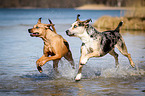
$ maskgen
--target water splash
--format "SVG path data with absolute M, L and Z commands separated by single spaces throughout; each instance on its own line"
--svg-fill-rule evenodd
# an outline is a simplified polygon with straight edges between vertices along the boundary
M 88 64 L 89 65 L 84 65 L 82 72 L 83 77 L 81 78 L 88 79 L 94 79 L 99 77 L 110 78 L 126 78 L 132 76 L 138 76 L 145 75 L 145 70 L 142 69 L 138 67 L 138 63 L 136 63 L 136 68 L 132 68 L 130 65 L 126 66 L 128 64 L 120 64 L 119 68 L 115 68 L 114 66 L 112 67 L 109 66 L 100 68 L 93 66 L 92 66 Z M 73 79 L 77 73 L 78 69 L 77 67 L 75 70 L 70 67 L 72 66 L 69 66 L 69 64 L 65 62 L 61 62 L 61 68 L 59 70 L 61 73 L 62 77 L 69 79 Z
M 87 67 L 83 69 L 84 74 L 87 75 L 84 77 L 88 77 L 92 79 L 93 78 L 95 78 L 99 76 L 102 77 L 107 78 L 111 78 L 109 77 L 114 78 L 126 78 L 132 76 L 138 76 L 145 75 L 145 70 L 142 69 L 138 67 L 138 63 L 136 63 L 136 68 L 132 68 L 131 66 L 126 66 L 126 64 L 120 64 L 119 68 L 111 67 L 107 67 L 103 68 L 105 67 L 100 68 L 94 67 L 93 68 L 88 66 L 85 66 Z
M 141 69 L 139 73 L 139 70 L 136 70 L 132 68 L 124 66 L 120 66 L 119 69 L 114 68 L 110 68 L 104 69 L 102 71 L 102 75 L 101 76 L 106 78 L 111 77 L 119 78 L 124 77 L 125 78 L 131 76 L 139 76 L 140 74 L 139 75 L 140 72 L 144 74 L 145 72 L 142 70 Z
M 60 60 L 59 65 L 59 67 L 60 65 L 59 70 L 61 77 L 68 79 L 74 79 L 75 75 L 77 71 L 76 69 L 78 68 L 74 69 L 73 69 L 70 63 L 64 59 L 62 60 Z
M 138 64 L 142 65 L 141 64 L 136 62 L 136 68 L 132 68 L 130 65 L 124 64 L 125 63 L 120 64 L 119 68 L 115 68 L 113 63 L 112 66 L 106 66 L 104 63 L 104 65 L 100 67 L 91 65 L 91 64 L 84 65 L 82 72 L 82 79 L 94 79 L 99 77 L 108 78 L 127 78 L 133 76 L 138 76 L 145 75 L 145 70 L 141 68 L 143 67 L 138 67 Z M 38 71 L 38 74 L 36 69 L 35 72 L 24 75 L 22 78 L 28 78 L 34 80 L 52 80 L 63 79 L 63 78 L 65 79 L 74 80 L 75 77 L 77 73 L 78 69 L 78 65 L 75 66 L 75 70 L 74 68 L 73 70 L 71 65 L 67 60 L 63 59 L 61 60 L 60 60 L 58 69 L 59 73 L 56 73 L 53 69 L 52 62 L 50 62 L 44 65 L 43 68 L 43 73 L 40 74 Z

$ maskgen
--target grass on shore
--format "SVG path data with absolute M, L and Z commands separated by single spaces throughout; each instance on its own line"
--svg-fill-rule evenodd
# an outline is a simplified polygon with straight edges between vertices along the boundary
M 108 29 L 115 29 L 118 25 L 120 21 L 123 21 L 124 23 L 121 29 L 128 30 L 141 30 L 145 31 L 145 10 L 144 12 L 145 7 L 140 7 L 136 8 L 132 8 L 131 10 L 127 10 L 124 17 L 115 17 L 107 16 L 103 16 L 96 21 L 93 25 L 95 26 L 93 27 L 96 27 L 100 29 L 102 28 L 105 29 L 103 28 Z
M 145 32 L 145 21 L 142 21 L 142 20 L 138 18 L 134 18 L 130 20 L 126 17 L 119 17 L 121 18 L 117 17 L 105 16 L 103 16 L 97 20 L 93 25 L 93 26 L 98 28 L 101 29 L 101 28 L 110 30 L 111 29 L 115 29 L 118 25 L 120 21 L 123 21 L 124 23 L 121 29 L 128 30 L 144 30 Z

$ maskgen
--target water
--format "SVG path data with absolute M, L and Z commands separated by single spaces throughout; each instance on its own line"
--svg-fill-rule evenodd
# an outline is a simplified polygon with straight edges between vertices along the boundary
M 81 82 L 75 82 L 74 78 L 77 72 L 80 53 L 81 40 L 77 38 L 73 37 L 69 37 L 65 34 L 65 30 L 69 28 L 72 23 L 76 20 L 76 16 L 78 13 L 81 14 L 80 20 L 85 20 L 90 18 L 94 21 L 100 17 L 105 15 L 116 16 L 120 16 L 120 10 L 112 10 L 108 11 L 104 10 L 103 11 L 99 10 L 85 10 L 63 9 L 0 9 L 0 70 L 0 96 L 43 96 L 58 95 L 69 96 L 67 95 L 76 96 L 144 96 L 145 86 L 145 43 L 145 32 L 125 31 L 121 31 L 129 52 L 131 55 L 133 60 L 137 66 L 137 69 L 131 68 L 128 61 L 126 57 L 122 56 L 116 48 L 116 50 L 119 55 L 120 69 L 114 68 L 115 66 L 114 58 L 109 55 L 99 58 L 91 58 L 88 62 L 83 68 L 83 76 Z M 37 59 L 42 56 L 43 42 L 40 38 L 34 38 L 30 37 L 27 30 L 37 23 L 38 17 L 42 17 L 42 23 L 48 23 L 48 17 L 52 20 L 56 27 L 57 33 L 61 35 L 69 42 L 70 46 L 76 66 L 76 70 L 71 69 L 70 65 L 63 57 L 59 65 L 60 75 L 56 75 L 52 67 L 52 60 L 43 66 L 44 72 L 41 74 L 37 71 L 35 63 Z

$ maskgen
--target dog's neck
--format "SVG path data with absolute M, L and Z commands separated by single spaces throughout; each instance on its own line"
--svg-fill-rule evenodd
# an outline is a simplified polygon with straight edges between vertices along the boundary
M 96 39 L 99 34 L 100 36 L 100 32 L 95 29 L 95 28 L 90 25 L 88 25 L 85 29 L 83 33 L 84 34 L 79 35 L 79 37 L 82 41 L 84 43 L 90 42 L 94 39 L 95 40 Z
M 86 30 L 85 29 L 83 34 L 79 34 L 78 36 L 82 41 L 84 43 L 90 42 L 91 39 L 89 35 L 88 35 Z
M 86 31 L 88 35 L 92 38 L 94 38 L 99 34 L 101 33 L 95 29 L 95 28 L 90 25 L 89 25 L 86 27 Z
M 47 30 L 45 30 L 44 35 L 39 38 L 42 38 L 42 40 L 44 41 L 45 45 L 46 43 L 49 44 L 51 42 L 51 39 L 55 35 L 57 34 L 48 29 Z M 51 31 L 51 32 L 50 31 Z

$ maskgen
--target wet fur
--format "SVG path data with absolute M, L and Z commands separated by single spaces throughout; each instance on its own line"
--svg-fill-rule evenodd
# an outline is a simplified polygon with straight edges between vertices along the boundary
M 39 72 L 42 72 L 42 66 L 47 62 L 53 60 L 53 67 L 56 72 L 58 72 L 57 67 L 58 69 L 58 64 L 59 60 L 63 57 L 71 63 L 73 69 L 74 67 L 74 62 L 73 60 L 71 51 L 70 51 L 68 42 L 60 35 L 57 34 L 55 29 L 54 24 L 52 24 L 51 20 L 49 20 L 50 24 L 45 24 L 41 23 L 41 18 L 39 18 L 37 24 L 32 27 L 34 28 L 28 29 L 28 31 L 30 34 L 30 36 L 34 37 L 38 37 L 42 38 L 42 39 L 44 42 L 43 54 L 41 58 L 39 58 L 36 62 L 37 68 Z M 49 28 L 52 27 L 52 29 Z

